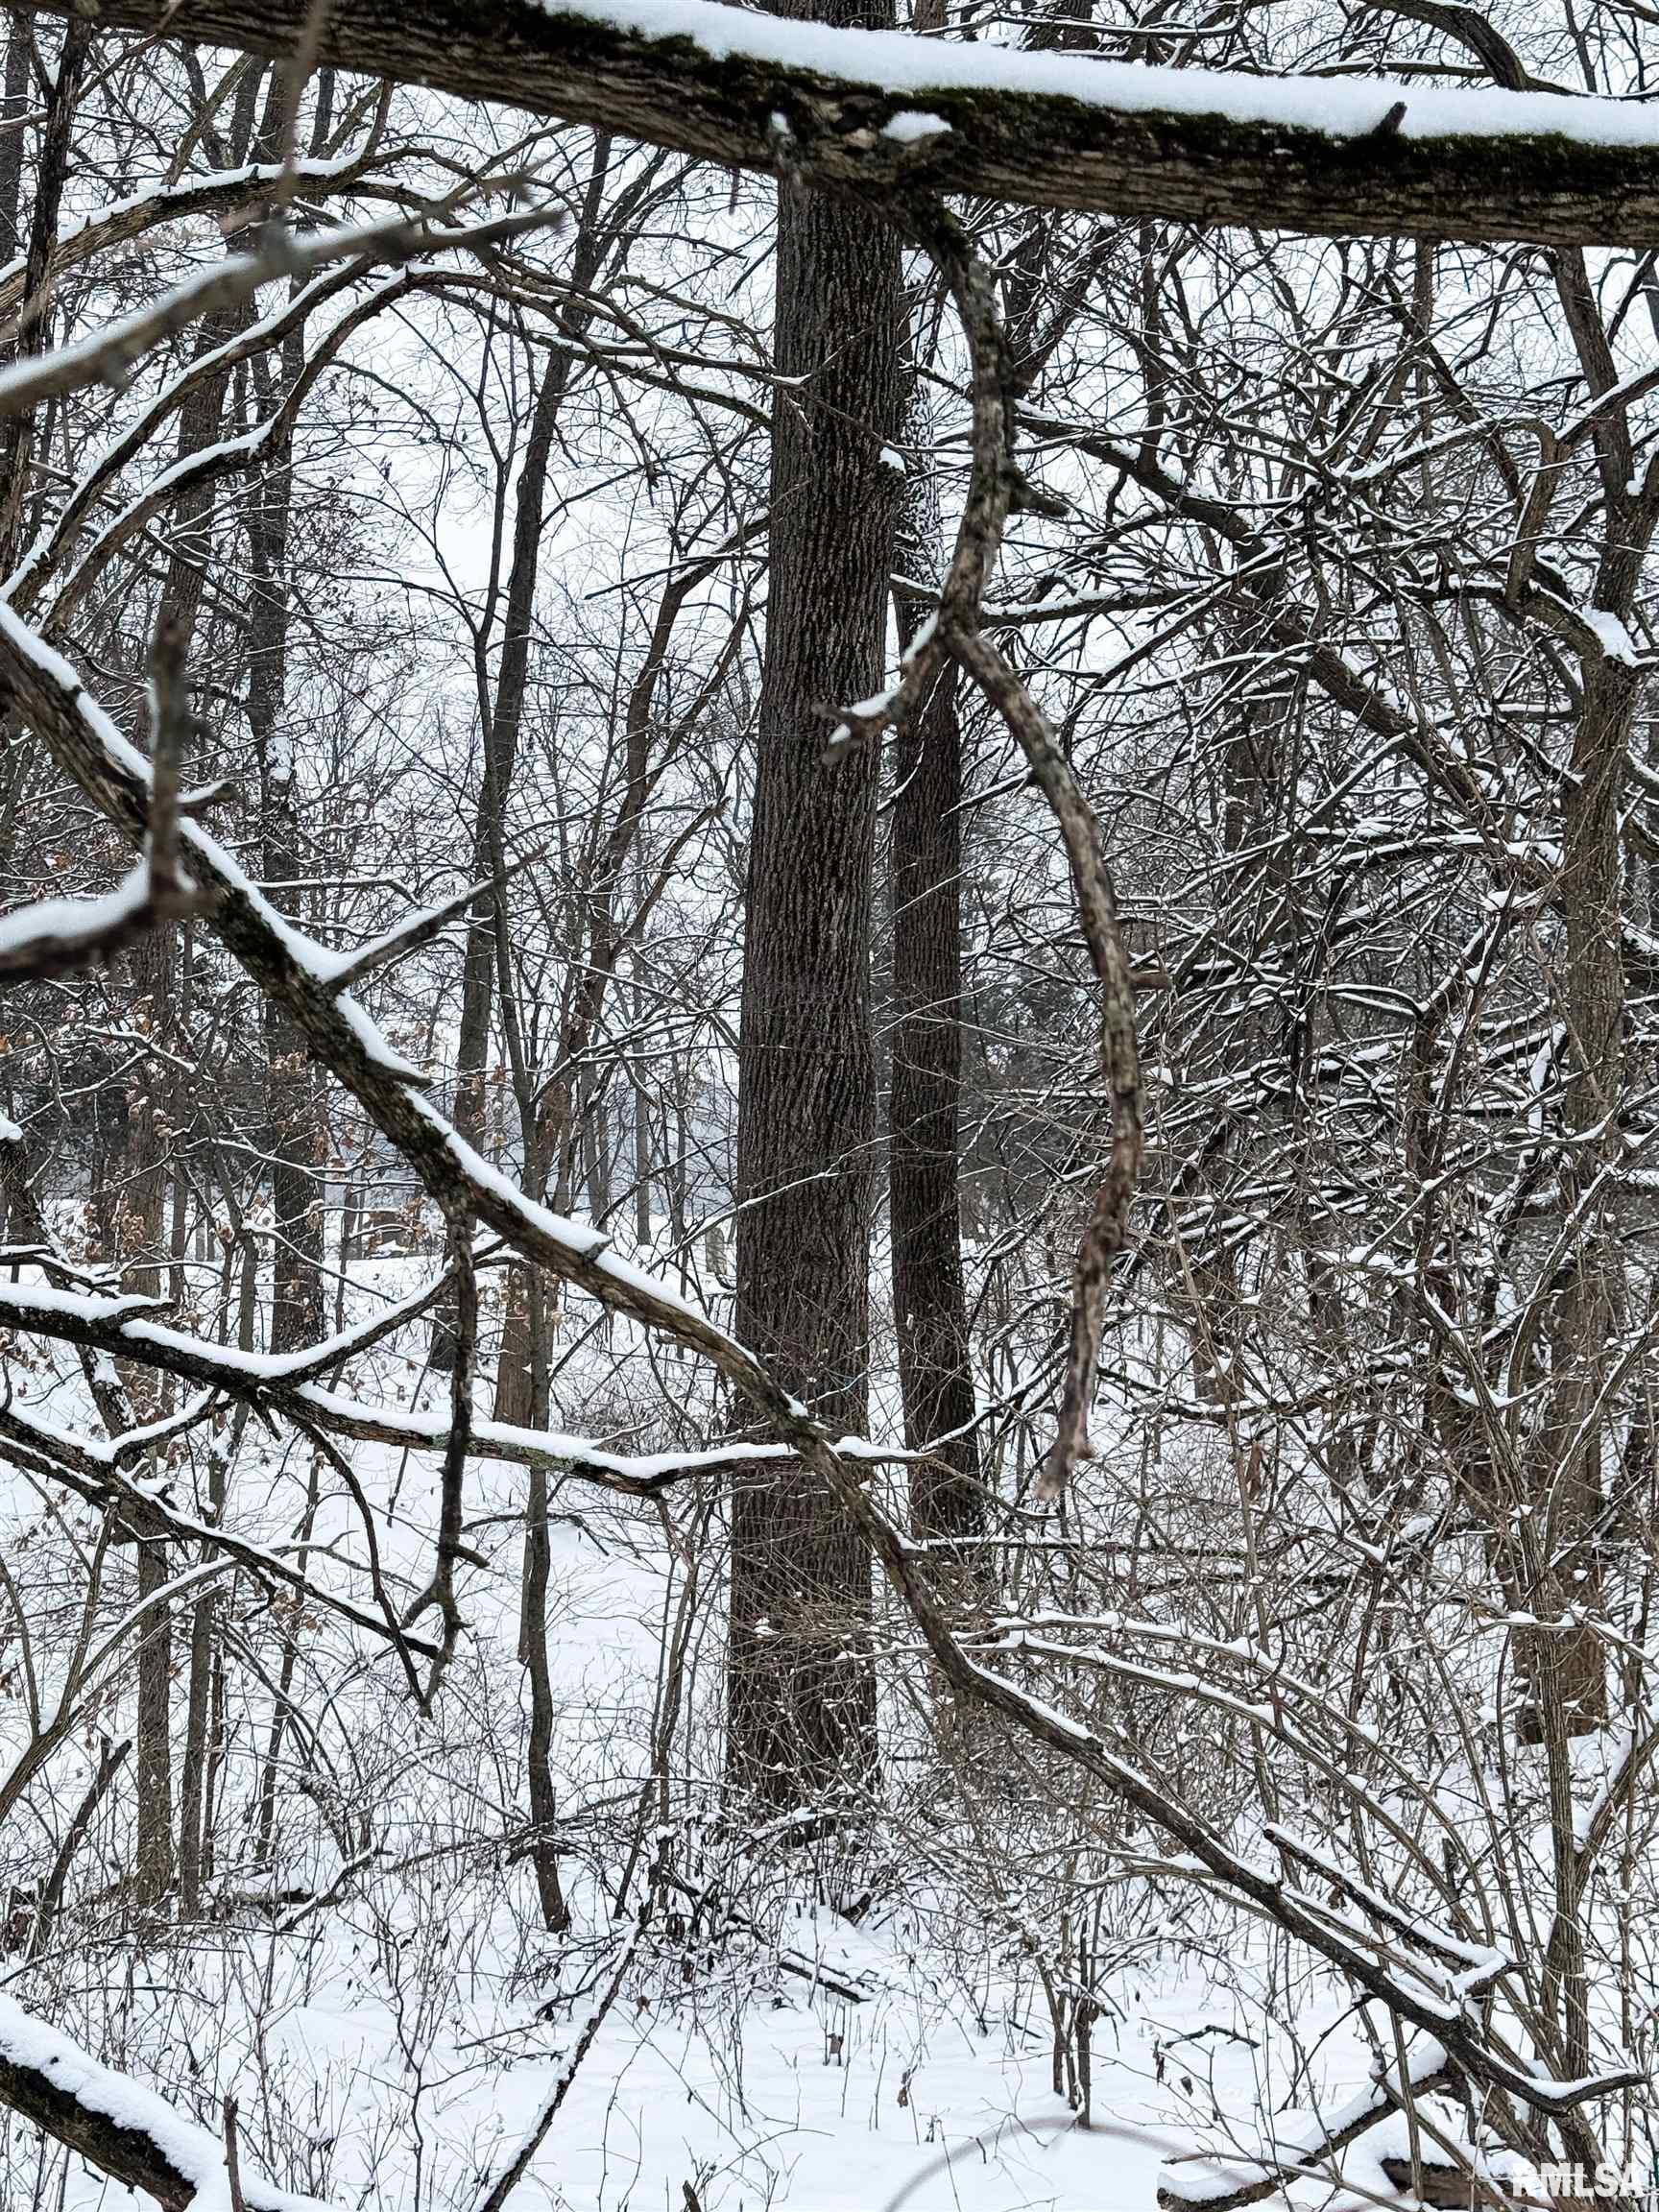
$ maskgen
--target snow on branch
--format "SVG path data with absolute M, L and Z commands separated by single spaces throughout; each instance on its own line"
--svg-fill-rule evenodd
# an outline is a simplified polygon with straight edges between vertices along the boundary
M 810 183 L 892 201 L 922 190 L 968 193 L 1022 204 L 1306 231 L 1646 247 L 1659 225 L 1659 116 L 1639 104 L 1497 89 L 1439 90 L 1400 84 L 1166 68 L 824 26 L 699 0 L 485 0 L 462 12 L 435 0 L 340 0 L 322 16 L 301 0 L 99 0 L 101 25 L 277 55 L 312 47 L 321 62 L 608 129 L 724 164 L 770 171 L 784 157 Z M 70 0 L 31 0 L 37 12 L 67 13 Z
M 480 896 L 492 890 L 493 878 L 470 884 L 437 905 L 412 914 L 342 961 L 330 983 L 336 993 L 353 990 L 370 975 L 433 941 L 449 922 L 467 911 Z M 502 871 L 499 880 L 503 884 L 542 858 L 541 848 L 524 854 Z
M 362 156 L 354 154 L 341 158 L 298 160 L 290 172 L 283 164 L 250 162 L 233 169 L 208 173 L 110 202 L 79 218 L 60 232 L 50 252 L 47 280 L 51 283 L 96 255 L 168 225 L 206 216 L 228 217 L 241 207 L 260 204 L 262 197 L 290 178 L 304 188 L 307 201 L 358 183 L 372 164 Z M 26 260 L 21 254 L 0 269 L 0 315 L 12 316 L 25 299 Z M 0 333 L 10 339 L 28 322 L 21 317 Z
M 65 2035 L 36 2019 L 9 1997 L 0 1996 L 0 2102 L 84 2158 L 89 2165 L 127 2187 L 145 2191 L 169 2212 L 204 2212 L 230 2201 L 225 2147 L 211 2131 L 180 2118 L 164 2099 L 126 2075 L 107 2067 Z M 239 2175 L 241 2200 L 250 2212 L 326 2212 L 318 2200 L 271 2186 L 243 2169 Z
M 188 1335 L 159 1324 L 154 1299 L 85 1296 L 26 1285 L 0 1284 L 0 1326 L 130 1360 L 339 1437 L 430 1453 L 445 1452 L 452 1427 L 442 1417 L 369 1404 L 311 1381 L 428 1310 L 450 1282 L 447 1274 L 358 1329 L 292 1354 L 259 1354 Z M 649 1497 L 680 1481 L 792 1456 L 786 1443 L 736 1442 L 709 1449 L 627 1455 L 578 1435 L 474 1418 L 469 1429 L 470 1456 L 544 1470 L 628 1496 Z M 82 1436 L 72 1439 L 82 1459 L 95 1452 L 100 1467 L 115 1468 L 139 1457 L 156 1438 L 148 1429 L 108 1446 Z M 918 1455 L 842 1438 L 840 1452 L 868 1464 L 898 1464 Z M 17 1408 L 0 1410 L 0 1432 Z M 43 1446 L 50 1439 L 42 1431 L 33 1439 Z
M 162 339 L 247 300 L 269 282 L 300 278 L 330 261 L 344 259 L 360 268 L 406 260 L 452 246 L 483 252 L 534 229 L 556 228 L 561 218 L 541 208 L 457 229 L 403 216 L 338 228 L 300 239 L 277 222 L 264 226 L 253 252 L 226 258 L 191 276 L 152 302 L 101 330 L 0 372 L 0 416 L 25 412 L 45 401 L 98 382 L 118 388 L 127 381 L 137 359 Z
M 289 925 L 212 835 L 192 821 L 180 831 L 192 877 L 205 893 L 204 919 L 265 997 L 283 1008 L 318 1063 L 355 1098 L 382 1138 L 396 1149 L 449 1219 L 465 1215 L 557 1280 L 573 1284 L 610 1310 L 704 1358 L 763 1421 L 777 1444 L 810 1453 L 838 1453 L 866 1464 L 871 1455 L 822 1427 L 756 1357 L 678 1290 L 610 1250 L 605 1237 L 537 1203 L 467 1143 L 426 1096 L 422 1074 L 397 1054 L 355 1001 L 339 989 L 339 959 Z M 150 805 L 150 765 L 87 694 L 72 665 L 0 599 L 0 681 L 66 775 L 136 843 L 143 838 Z
M 156 755 L 151 773 L 148 830 L 143 855 L 114 891 L 96 898 L 38 901 L 0 919 L 0 980 L 13 981 L 60 974 L 110 957 L 156 928 L 198 913 L 202 902 L 179 867 L 180 765 L 187 718 L 182 681 L 183 641 L 175 625 L 165 622 L 156 632 L 151 663 Z
M 1157 2201 L 1163 2212 L 1235 2212 L 1284 2191 L 1294 2177 L 1330 2182 L 1330 2162 L 1413 2098 L 1444 2085 L 1452 2079 L 1443 2046 L 1431 2038 L 1423 2038 L 1405 2069 L 1378 2070 L 1370 2085 L 1329 2116 L 1294 2119 L 1275 2128 L 1270 2154 L 1257 2161 L 1232 2156 L 1167 2162 L 1160 2181 Z
M 149 859 L 132 868 L 113 891 L 92 898 L 42 900 L 0 918 L 0 978 L 17 980 L 63 974 L 111 954 L 148 930 L 155 917 Z

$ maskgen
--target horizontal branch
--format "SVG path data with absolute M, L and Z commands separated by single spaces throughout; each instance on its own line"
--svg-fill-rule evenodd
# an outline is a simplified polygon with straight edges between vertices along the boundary
M 404 1450 L 443 1452 L 451 1429 L 447 1418 L 372 1406 L 321 1386 L 316 1379 L 426 1310 L 449 1282 L 448 1274 L 374 1319 L 373 1324 L 291 1355 L 257 1355 L 171 1330 L 158 1323 L 156 1302 L 138 1298 L 82 1296 L 0 1283 L 0 1328 L 71 1344 L 86 1352 L 127 1359 L 175 1379 L 351 1440 L 388 1443 Z M 787 1445 L 734 1443 L 709 1451 L 667 1452 L 640 1456 L 616 1454 L 578 1436 L 480 1420 L 472 1424 L 472 1455 L 572 1477 L 625 1495 L 648 1496 L 679 1480 L 790 1456 Z M 105 1448 L 100 1463 L 112 1470 L 143 1455 L 137 1449 Z M 865 1456 L 885 1461 L 905 1456 L 866 1449 Z M 73 1440 L 83 1452 L 97 1449 L 84 1437 Z M 54 1432 L 43 1428 L 36 1440 L 45 1444 Z
M 137 863 L 111 893 L 86 899 L 57 899 L 36 902 L 0 919 L 0 981 L 11 982 L 61 975 L 110 958 L 178 914 L 176 908 L 156 896 L 148 860 Z
M 1493 89 L 1439 90 L 1388 83 L 1174 70 L 815 25 L 698 0 L 338 0 L 325 11 L 293 0 L 89 0 L 101 26 L 283 56 L 315 42 L 322 63 L 598 127 L 733 167 L 770 170 L 781 160 L 817 186 L 889 199 L 918 190 L 976 194 L 1010 203 L 1306 232 L 1647 246 L 1659 231 L 1659 117 L 1635 104 Z M 67 14 L 71 0 L 28 0 L 36 12 Z

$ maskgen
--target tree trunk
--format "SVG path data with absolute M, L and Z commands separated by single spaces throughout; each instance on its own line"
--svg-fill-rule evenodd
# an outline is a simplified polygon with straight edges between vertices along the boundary
M 571 1924 L 560 1879 L 556 1832 L 557 1797 L 551 1767 L 553 1699 L 547 1650 L 547 1599 L 550 1566 L 548 1477 L 544 1466 L 531 1471 L 526 1525 L 520 1648 L 529 1678 L 531 1708 L 527 1771 L 529 1809 L 534 1832 L 531 1850 L 544 1927 L 551 1933 L 564 1934 Z
M 961 745 L 956 669 L 947 662 L 918 716 L 898 734 L 891 842 L 891 897 L 894 1008 L 889 1129 L 889 1188 L 893 1291 L 906 1445 L 916 1451 L 941 1440 L 934 1464 L 916 1466 L 910 1476 L 911 1522 L 919 1538 L 951 1540 L 976 1536 L 983 1525 L 970 1334 L 961 1253 L 958 1122 L 962 1070 L 961 930 Z M 906 502 L 900 534 L 900 568 L 906 576 L 927 576 L 937 566 L 937 528 L 928 485 L 921 482 Z M 904 641 L 913 638 L 929 612 L 921 602 L 901 599 L 898 617 Z
M 190 1616 L 189 1665 L 186 1722 L 180 1778 L 179 1820 L 179 1880 L 180 1915 L 191 1919 L 201 1911 L 203 1831 L 213 1644 L 214 1609 L 205 1596 L 197 1598 Z
M 136 1783 L 137 1833 L 134 1888 L 139 1906 L 152 1911 L 163 1902 L 173 1880 L 172 1783 L 170 1711 L 172 1644 L 170 1607 L 160 1603 L 147 1613 L 141 1624 L 137 1652 Z M 168 1578 L 167 1547 L 142 1534 L 137 1544 L 137 1585 L 140 1603 L 165 1588 Z
M 642 1051 L 630 1062 L 629 1076 L 633 1106 L 633 1146 L 635 1234 L 641 1252 L 649 1246 L 653 1232 L 652 1190 L 653 1165 L 651 1105 L 645 1078 L 646 1064 Z M 634 959 L 635 988 L 632 997 L 632 1018 L 637 1034 L 643 1032 L 647 1012 L 645 998 L 639 987 L 640 954 L 637 950 Z
M 20 326 L 15 337 L 0 344 L 0 364 L 42 353 L 50 346 L 53 321 L 48 302 L 39 299 L 49 275 L 51 253 L 59 230 L 63 190 L 71 166 L 71 132 L 75 108 L 91 48 L 93 25 L 78 13 L 66 22 L 55 82 L 42 129 L 26 254 Z M 38 409 L 25 409 L 0 419 L 0 574 L 10 574 L 25 539 L 37 425 L 50 418 Z M 0 191 L 11 201 L 9 228 L 15 234 L 21 180 L 21 131 L 3 133 L 16 147 L 0 178 Z M 20 81 L 27 108 L 27 60 L 13 66 L 13 52 L 20 41 L 15 34 L 10 41 L 5 80 L 7 104 L 11 108 L 14 73 Z
M 1549 1622 L 1573 1605 L 1595 1617 L 1601 1611 L 1602 1576 L 1595 1526 L 1602 1507 L 1602 1447 L 1612 1408 L 1599 1402 L 1623 1314 L 1623 1275 L 1614 1208 L 1607 1195 L 1587 1195 L 1622 1152 L 1623 980 L 1620 936 L 1623 878 L 1620 808 L 1641 678 L 1624 662 L 1608 657 L 1587 670 L 1570 773 L 1562 781 L 1563 847 L 1562 903 L 1566 927 L 1565 1011 L 1575 1065 L 1568 1085 L 1562 1202 L 1587 1210 L 1552 1310 L 1551 1394 L 1532 1506 L 1522 1526 L 1524 1604 Z M 1524 1633 L 1517 1644 L 1525 1694 L 1517 1728 L 1522 1741 L 1548 1742 L 1553 1725 L 1568 1736 L 1594 1732 L 1607 1719 L 1605 1658 L 1600 1637 L 1589 1627 Z
M 22 121 L 28 110 L 31 71 L 31 18 L 9 9 L 5 15 L 7 36 L 3 76 L 0 80 L 0 261 L 10 262 L 23 250 L 24 238 L 20 219 L 24 143 Z
M 1569 772 L 1562 780 L 1562 908 L 1567 941 L 1563 1004 L 1571 1056 L 1561 1183 L 1563 1203 L 1576 1220 L 1575 1244 L 1554 1297 L 1551 1335 L 1551 1388 L 1542 1438 L 1543 1462 L 1517 1528 L 1529 1609 L 1548 1622 L 1572 1605 L 1594 1620 L 1603 1610 L 1602 1452 L 1614 1409 L 1604 1394 L 1625 1303 L 1617 1185 L 1623 1159 L 1624 981 L 1621 942 L 1623 904 L 1623 800 L 1643 680 L 1621 647 L 1599 641 L 1582 660 L 1582 683 Z M 1547 1743 L 1554 1794 L 1570 1793 L 1566 1737 L 1593 1732 L 1607 1719 L 1605 1658 L 1599 1635 L 1586 1626 L 1522 1636 L 1517 1652 L 1527 1693 L 1518 1722 L 1522 1740 Z M 1638 489 L 1627 402 L 1602 407 L 1593 433 L 1606 516 L 1591 604 L 1623 624 L 1630 622 L 1655 530 L 1655 507 Z M 1557 294 L 1588 389 L 1604 397 L 1616 391 L 1619 375 L 1583 253 L 1563 252 L 1551 257 Z M 1558 1868 L 1558 1920 L 1575 1920 L 1576 1875 Z
M 869 753 L 827 766 L 825 710 L 867 697 L 881 681 L 897 477 L 880 457 L 899 421 L 902 297 L 897 238 L 867 213 L 784 183 L 780 187 L 771 486 L 771 565 L 747 891 L 739 1070 L 736 1332 L 779 1379 L 836 1431 L 862 1431 L 867 1411 L 868 1239 L 874 1183 L 875 1091 L 868 975 L 877 760 Z M 738 1480 L 733 1498 L 728 1763 L 732 1779 L 768 1804 L 785 1808 L 867 1775 L 875 1756 L 874 1681 L 840 1656 L 870 1614 L 871 1570 L 863 1546 L 818 1480 L 793 1466 Z M 861 13 L 849 0 L 830 0 L 825 18 L 845 25 Z
M 202 1887 L 208 1837 L 208 1733 L 212 1712 L 212 1675 L 217 1649 L 218 1592 L 206 1587 L 190 1610 L 190 1687 L 183 1724 L 183 1762 L 180 1770 L 180 1913 L 189 1921 L 202 1911 Z M 208 1518 L 214 1522 L 224 1520 L 231 1455 L 212 1444 L 208 1460 Z M 256 1260 L 252 1249 L 243 1254 L 243 1291 L 239 1343 L 244 1352 L 253 1352 L 254 1302 L 249 1292 Z
M 318 1341 L 324 1335 L 321 1099 L 305 1042 L 290 1019 L 269 998 L 264 1001 L 268 1075 L 266 1142 L 271 1166 L 275 1237 L 270 1349 L 281 1353 Z M 290 599 L 288 555 L 293 492 L 291 452 L 285 439 L 264 479 L 252 485 L 246 513 L 251 555 L 248 715 L 260 770 L 264 874 L 268 882 L 291 882 L 306 874 L 295 783 L 295 760 L 285 721 Z M 294 340 L 289 371 L 298 373 L 300 341 Z M 264 403 L 275 404 L 280 396 L 273 389 Z M 276 896 L 279 905 L 292 902 L 291 894 Z
M 484 766 L 472 848 L 472 875 L 480 879 L 495 869 L 505 808 L 514 773 L 528 674 L 529 637 L 534 608 L 546 482 L 558 413 L 568 375 L 569 352 L 557 348 L 547 354 L 518 483 L 503 648 L 493 703 L 484 736 Z M 465 958 L 454 1115 L 455 1126 L 470 1144 L 479 1145 L 484 1138 L 486 1068 L 493 994 L 495 951 L 491 920 L 494 901 L 487 893 L 473 911 Z M 435 1363 L 447 1372 L 453 1357 L 453 1334 L 446 1323 L 434 1337 Z

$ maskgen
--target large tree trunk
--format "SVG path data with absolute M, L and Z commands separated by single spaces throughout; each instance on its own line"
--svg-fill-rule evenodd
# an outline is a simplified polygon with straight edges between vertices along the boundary
M 1590 2071 L 1592 2043 L 1584 1905 L 1590 1861 L 1580 1849 L 1572 1739 L 1607 1723 L 1606 1654 L 1595 1624 L 1606 1611 L 1603 1451 L 1616 1410 L 1614 1382 L 1626 1304 L 1619 1182 L 1624 1160 L 1624 1112 L 1623 798 L 1642 682 L 1625 630 L 1585 653 L 1569 773 L 1563 778 L 1561 902 L 1567 947 L 1562 1002 L 1570 1058 L 1560 1193 L 1575 1233 L 1554 1293 L 1543 1463 L 1514 1526 L 1527 1610 L 1545 1623 L 1581 1615 L 1575 1626 L 1521 1632 L 1516 1649 L 1525 1691 L 1517 1733 L 1544 1746 L 1550 1794 L 1554 1898 L 1541 1996 L 1559 2043 L 1551 2060 L 1574 2077 Z M 1594 432 L 1605 514 L 1592 604 L 1624 627 L 1631 620 L 1659 515 L 1638 486 L 1627 402 L 1603 407 Z M 1588 390 L 1605 398 L 1621 381 L 1584 255 L 1555 255 L 1556 289 Z M 1614 1495 L 1615 1522 L 1627 1503 Z
M 1541 1996 L 1561 2042 L 1552 2061 L 1578 2076 L 1591 2065 L 1590 2008 L 1583 1917 L 1587 1867 L 1580 1857 L 1571 1739 L 1601 1729 L 1608 1716 L 1604 1647 L 1594 1624 L 1605 1612 L 1603 1445 L 1614 1408 L 1606 1400 L 1610 1361 L 1616 1357 L 1625 1300 L 1616 1191 L 1606 1187 L 1622 1154 L 1623 980 L 1620 937 L 1623 884 L 1621 805 L 1640 680 L 1634 669 L 1612 658 L 1587 667 L 1570 773 L 1563 781 L 1563 903 L 1567 944 L 1564 1001 L 1574 1065 L 1568 1085 L 1562 1196 L 1582 1217 L 1551 1305 L 1550 1391 L 1540 1437 L 1541 1462 L 1512 1527 L 1524 1607 L 1545 1623 L 1562 1623 L 1570 1607 L 1585 1616 L 1581 1624 L 1521 1630 L 1515 1647 L 1523 1695 L 1516 1727 L 1520 1741 L 1543 1744 L 1550 1793 L 1554 1898 Z
M 1623 904 L 1623 802 L 1642 680 L 1620 644 L 1586 654 L 1569 773 L 1562 779 L 1562 909 L 1567 946 L 1561 1007 L 1570 1035 L 1562 1198 L 1576 1221 L 1574 1247 L 1552 1301 L 1550 1395 L 1539 1469 L 1516 1527 L 1526 1605 L 1546 1622 L 1575 1606 L 1593 1620 L 1602 1612 L 1602 1452 L 1613 1414 L 1605 1390 L 1624 1307 L 1617 1181 L 1623 1158 L 1624 979 L 1621 945 Z M 1568 1791 L 1566 1737 L 1595 1731 L 1606 1720 L 1605 1654 L 1594 1628 L 1523 1634 L 1517 1647 L 1526 1692 L 1519 1721 L 1521 1739 L 1546 1743 L 1559 1791 Z M 1627 404 L 1603 408 L 1594 434 L 1605 510 L 1600 558 L 1590 603 L 1625 625 L 1631 617 L 1654 533 L 1654 513 L 1637 490 Z M 1620 378 L 1582 253 L 1553 256 L 1557 293 L 1587 387 L 1599 396 L 1613 392 Z
M 970 1333 L 960 1242 L 959 1115 L 962 1067 L 961 883 L 961 744 L 957 670 L 947 662 L 921 711 L 898 735 L 891 839 L 891 896 L 894 1009 L 889 1122 L 889 1188 L 893 1293 L 906 1444 L 913 1451 L 935 1445 L 933 1459 L 911 1470 L 911 1521 L 918 1537 L 950 1541 L 974 1537 L 983 1524 Z M 937 566 L 937 523 L 928 486 L 919 478 L 905 504 L 900 538 L 900 568 L 908 577 L 929 576 Z M 913 638 L 929 611 L 918 601 L 900 601 L 902 637 Z
M 825 709 L 867 697 L 881 680 L 897 477 L 880 456 L 899 420 L 902 296 L 897 238 L 861 210 L 807 195 L 787 180 L 780 187 L 775 354 L 781 381 L 773 413 L 769 597 L 747 896 L 737 1134 L 737 1333 L 781 1381 L 836 1431 L 861 1431 L 867 1418 L 868 1239 L 874 1181 L 875 1093 L 868 977 L 877 760 L 868 755 L 827 767 Z M 874 1691 L 869 1673 L 840 1656 L 870 1610 L 870 1566 L 862 1545 L 823 1486 L 801 1466 L 740 1479 L 733 1492 L 729 1666 L 729 1767 L 733 1780 L 772 1805 L 790 1806 L 868 1772 L 875 1749 Z M 842 25 L 859 17 L 854 0 L 831 0 L 825 16 Z

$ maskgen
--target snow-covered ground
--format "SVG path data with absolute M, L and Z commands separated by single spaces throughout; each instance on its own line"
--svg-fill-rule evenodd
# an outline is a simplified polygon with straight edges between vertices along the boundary
M 132 1847 L 129 1796 L 113 1792 L 76 1863 L 67 1911 L 45 1956 L 0 1964 L 3 1994 L 216 2134 L 230 2093 L 249 2167 L 278 2185 L 366 2212 L 473 2212 L 535 2127 L 638 1918 L 652 1851 L 666 1849 L 679 1885 L 660 1894 L 621 1985 L 512 2201 L 581 2212 L 869 2212 L 906 2205 L 916 2212 L 1152 2212 L 1165 2159 L 1254 2152 L 1262 2112 L 1331 2111 L 1366 2082 L 1370 2058 L 1334 1985 L 1286 1984 L 1284 1960 L 1240 1952 L 1222 1923 L 1104 1917 L 1092 1933 L 1097 1998 L 1088 2118 L 1055 2089 L 1050 1987 L 1072 1972 L 1049 1891 L 976 1886 L 972 1837 L 916 1822 L 900 1715 L 889 1827 L 870 1847 L 878 1870 L 852 1921 L 832 1908 L 839 1874 L 808 1851 L 756 1848 L 722 1832 L 715 1782 L 721 1656 L 717 1509 L 698 1524 L 708 1557 L 664 1824 L 649 1793 L 664 1626 L 683 1582 L 691 1502 L 676 1494 L 667 1529 L 651 1506 L 562 1486 L 555 1497 L 550 1639 L 570 1936 L 543 1933 L 530 1868 L 520 1854 L 526 1690 L 517 1649 L 524 1472 L 486 1460 L 468 1486 L 467 1635 L 432 1715 L 421 1717 L 381 1644 L 333 1618 L 304 1619 L 295 1663 L 312 1739 L 285 1769 L 271 1858 L 252 1846 L 271 1712 L 252 1670 L 236 1670 L 210 1921 L 136 1927 L 118 1900 Z M 563 1324 L 555 1423 L 638 1450 L 687 1441 L 698 1424 L 695 1370 L 659 1416 L 620 1436 L 616 1375 L 630 1349 L 621 1332 L 589 1351 L 579 1310 Z M 351 1448 L 389 1581 L 414 1591 L 428 1574 L 440 1472 L 435 1459 L 379 1445 Z M 231 1473 L 228 1517 L 242 1534 L 273 1546 L 294 1537 L 310 1478 L 309 1447 L 249 1422 Z M 0 2206 L 109 2207 L 126 2194 L 12 2123 L 0 2138 Z M 354 1363 L 348 1385 L 383 1405 L 439 1407 L 420 1322 Z M 328 1479 L 311 1535 L 310 1573 L 361 1595 L 362 1525 L 349 1496 Z M 58 1832 L 92 1771 L 97 1738 L 132 1721 L 120 1673 L 53 1767 Z M 20 1478 L 9 1503 L 20 1574 L 74 1578 L 65 1534 Z M 425 1263 L 392 1257 L 357 1264 L 348 1321 L 409 1294 Z M 67 1355 L 28 1394 L 62 1424 L 91 1423 L 84 1386 Z M 229 1599 L 232 1638 L 271 1658 L 270 1599 L 246 1575 Z M 187 1454 L 173 1468 L 176 1502 L 189 1504 L 204 1474 Z M 21 1838 L 7 1871 L 21 1880 L 40 1852 Z

